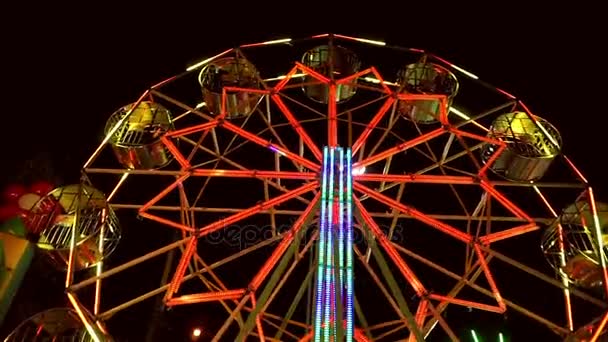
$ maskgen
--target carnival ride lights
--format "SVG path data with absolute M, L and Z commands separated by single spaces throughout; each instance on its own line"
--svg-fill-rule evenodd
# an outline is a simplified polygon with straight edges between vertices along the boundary
M 354 330 L 354 318 L 353 247 L 352 214 L 352 183 L 351 156 L 350 149 L 334 148 L 329 149 L 325 146 L 323 156 L 322 186 L 320 216 L 320 227 L 318 249 L 318 264 L 315 308 L 314 341 L 352 341 Z M 340 322 L 346 322 L 344 327 Z
M 107 136 L 85 164 L 83 178 L 121 175 L 107 198 L 94 200 L 95 218 L 99 223 L 98 209 L 110 216 L 110 209 L 136 209 L 140 217 L 182 231 L 182 239 L 104 272 L 99 265 L 95 276 L 75 283 L 72 272 L 78 267 L 77 234 L 72 234 L 66 281 L 67 294 L 86 326 L 103 328 L 110 317 L 147 298 L 161 294 L 167 307 L 219 301 L 228 313 L 223 325 L 214 330 L 213 342 L 228 339 L 242 341 L 253 335 L 262 340 L 328 341 L 336 338 L 361 341 L 395 339 L 423 340 L 439 327 L 451 340 L 458 340 L 444 312 L 448 306 L 458 305 L 499 314 L 511 309 L 570 339 L 581 324 L 574 320 L 572 295 L 594 306 L 582 320 L 591 321 L 588 315 L 599 317 L 592 324 L 592 341 L 603 333 L 608 314 L 606 302 L 581 290 L 580 286 L 599 286 L 608 294 L 602 211 L 584 177 L 562 150 L 561 138 L 555 128 L 529 110 L 522 101 L 456 65 L 427 52 L 344 35 L 323 34 L 301 40 L 285 39 L 245 45 L 226 51 L 188 67 L 186 72 L 154 85 L 135 102 L 108 121 Z M 168 284 L 102 312 L 101 282 L 126 269 L 179 247 L 182 255 Z M 493 270 L 509 266 L 562 290 L 565 313 L 561 321 L 551 320 L 526 307 L 512 290 L 508 279 L 495 278 Z M 269 220 L 273 236 L 212 263 L 197 248 L 209 235 L 254 218 Z M 559 281 L 496 250 L 504 241 L 536 231 L 549 225 L 542 247 Z M 141 156 L 120 140 L 125 129 L 159 108 L 166 108 L 159 140 L 136 141 L 136 147 L 158 145 Z M 248 279 L 245 284 L 226 286 L 221 271 L 236 259 L 276 242 L 275 250 L 249 275 L 250 267 L 238 271 Z M 398 75 L 383 76 L 383 66 L 366 66 L 357 56 L 358 43 L 390 53 L 397 67 L 407 65 Z M 206 188 L 209 182 L 221 183 L 220 190 L 241 182 L 263 183 L 263 194 L 242 187 L 249 196 L 231 196 L 235 207 L 214 207 L 217 194 Z M 273 58 L 272 67 L 285 68 L 286 75 L 266 75 L 254 56 L 257 49 L 275 49 L 271 55 L 307 51 L 295 66 Z M 369 275 L 385 302 L 385 312 L 370 313 L 365 301 L 372 287 L 358 288 L 353 275 L 355 262 L 362 267 L 357 279 Z M 121 192 L 127 178 L 148 179 L 146 188 L 159 187 L 156 196 L 127 192 L 137 203 L 127 203 Z M 196 75 L 204 93 L 202 97 L 178 99 L 166 93 L 173 82 L 196 86 Z M 572 272 L 581 257 L 593 261 L 601 280 L 585 283 Z M 445 266 L 432 259 L 446 253 L 453 244 L 464 245 L 463 267 Z M 496 102 L 491 108 L 476 108 L 469 112 L 465 88 L 485 93 Z M 318 256 L 303 279 L 299 279 L 293 270 L 316 243 Z M 123 169 L 100 167 L 105 144 L 110 143 Z M 289 290 L 282 285 L 296 276 L 298 289 L 285 313 L 286 302 L 277 303 L 278 294 Z M 96 295 L 92 311 L 78 300 L 79 291 L 95 283 Z M 199 278 L 207 291 L 188 294 L 182 283 Z M 404 222 L 412 234 L 402 241 L 393 241 L 395 226 Z M 432 234 L 432 242 L 425 249 L 409 243 L 416 235 Z M 554 187 L 572 192 L 562 200 L 546 196 Z M 457 282 L 433 281 L 424 266 Z M 286 233 L 276 229 L 282 219 L 297 216 Z M 489 298 L 491 303 L 460 293 L 465 287 Z M 352 241 L 353 228 L 361 231 L 365 241 Z M 475 195 L 460 196 L 461 187 L 468 187 Z M 296 312 L 298 307 L 308 307 L 306 318 Z M 437 233 L 450 237 L 440 247 Z M 406 287 L 415 293 L 412 300 L 402 292 Z M 140 132 L 154 125 L 148 118 Z M 171 120 L 170 112 L 186 111 Z M 312 289 L 307 302 L 303 300 L 306 289 Z M 162 151 L 162 158 L 153 157 L 154 151 Z M 457 202 L 459 211 L 446 208 Z M 398 272 L 391 272 L 386 257 Z M 560 215 L 554 208 L 568 208 Z M 451 264 L 459 257 L 450 253 Z M 433 200 L 424 202 L 430 192 Z M 515 190 L 526 194 L 513 196 Z

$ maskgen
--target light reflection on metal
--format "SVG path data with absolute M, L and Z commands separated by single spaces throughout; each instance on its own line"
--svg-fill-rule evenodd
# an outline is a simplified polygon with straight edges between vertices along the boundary
M 109 142 L 120 164 L 129 169 L 155 169 L 163 167 L 172 161 L 172 156 L 160 138 L 173 128 L 171 113 L 163 106 L 158 103 L 143 101 L 138 104 L 130 104 L 121 108 L 111 115 L 106 124 L 105 133 L 110 137 Z
M 489 138 L 505 142 L 506 148 L 491 165 L 490 169 L 499 175 L 513 181 L 537 181 L 543 177 L 557 155 L 561 154 L 561 138 L 557 129 L 544 119 L 537 117 L 533 118 L 523 112 L 512 112 L 497 117 L 493 122 L 488 134 Z M 482 159 L 485 163 L 496 154 L 497 146 L 493 144 L 486 144 L 482 151 Z
M 62 270 L 66 269 L 69 257 L 72 232 L 75 228 L 76 237 L 73 269 L 77 271 L 94 266 L 99 262 L 110 255 L 116 248 L 121 236 L 118 220 L 113 210 L 109 206 L 105 196 L 97 189 L 84 185 L 68 185 L 54 190 L 42 198 L 32 209 L 28 219 L 31 225 L 37 227 L 39 234 L 37 245 L 55 267 Z M 99 239 L 104 239 L 104 245 L 103 252 L 99 250 Z
M 214 56 L 201 61 L 201 62 L 195 64 L 190 66 L 185 70 L 188 71 L 192 71 L 204 66 L 210 62 L 233 51 L 233 49 L 228 49 Z

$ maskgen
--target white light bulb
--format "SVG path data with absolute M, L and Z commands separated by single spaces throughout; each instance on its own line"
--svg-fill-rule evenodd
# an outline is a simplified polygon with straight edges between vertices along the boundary
M 361 175 L 364 174 L 366 169 L 365 166 L 363 166 L 356 168 L 352 169 L 352 175 L 355 176 Z

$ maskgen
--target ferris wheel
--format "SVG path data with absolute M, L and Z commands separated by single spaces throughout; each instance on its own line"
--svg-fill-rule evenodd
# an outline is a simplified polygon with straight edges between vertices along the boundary
M 163 304 L 176 310 L 193 305 L 213 307 L 221 323 L 205 328 L 205 337 L 213 341 L 381 341 L 464 340 L 460 318 L 449 313 L 452 307 L 498 316 L 511 312 L 567 341 L 598 341 L 606 338 L 608 279 L 606 270 L 608 234 L 608 205 L 597 201 L 590 185 L 563 150 L 563 141 L 549 115 L 536 115 L 519 98 L 481 80 L 478 76 L 430 52 L 337 34 L 324 34 L 302 39 L 284 39 L 242 45 L 196 63 L 182 73 L 151 86 L 137 100 L 116 110 L 108 119 L 104 139 L 84 165 L 82 183 L 55 189 L 32 208 L 43 246 L 65 272 L 68 297 L 92 340 L 111 340 L 112 316 L 154 296 L 162 296 Z M 105 282 L 173 249 L 180 260 L 167 269 L 167 284 L 121 302 L 104 295 Z M 140 217 L 144 222 L 177 233 L 178 239 L 118 265 L 113 260 L 121 234 L 132 228 L 117 224 L 126 216 Z

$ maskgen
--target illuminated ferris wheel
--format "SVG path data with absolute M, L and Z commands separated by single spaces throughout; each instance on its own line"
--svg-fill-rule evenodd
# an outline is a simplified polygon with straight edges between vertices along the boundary
M 608 241 L 608 205 L 596 202 L 591 187 L 563 151 L 558 129 L 510 93 L 483 82 L 474 74 L 431 53 L 332 33 L 301 39 L 283 39 L 235 47 L 189 67 L 186 71 L 150 87 L 135 101 L 117 110 L 107 121 L 105 138 L 84 166 L 82 184 L 55 189 L 33 208 L 40 230 L 40 242 L 67 271 L 66 287 L 70 301 L 93 340 L 110 339 L 112 316 L 154 296 L 162 296 L 164 305 L 176 309 L 190 305 L 211 306 L 222 324 L 204 328 L 211 341 L 379 341 L 463 340 L 457 317 L 445 314 L 454 306 L 494 315 L 513 312 L 569 341 L 600 340 L 606 336 L 608 280 L 605 245 Z M 180 260 L 169 270 L 167 284 L 119 303 L 104 294 L 105 284 L 122 272 L 175 249 Z M 118 247 L 120 218 L 131 215 L 180 234 L 177 240 L 117 266 L 109 256 Z M 77 271 L 92 268 L 96 271 L 83 276 Z

